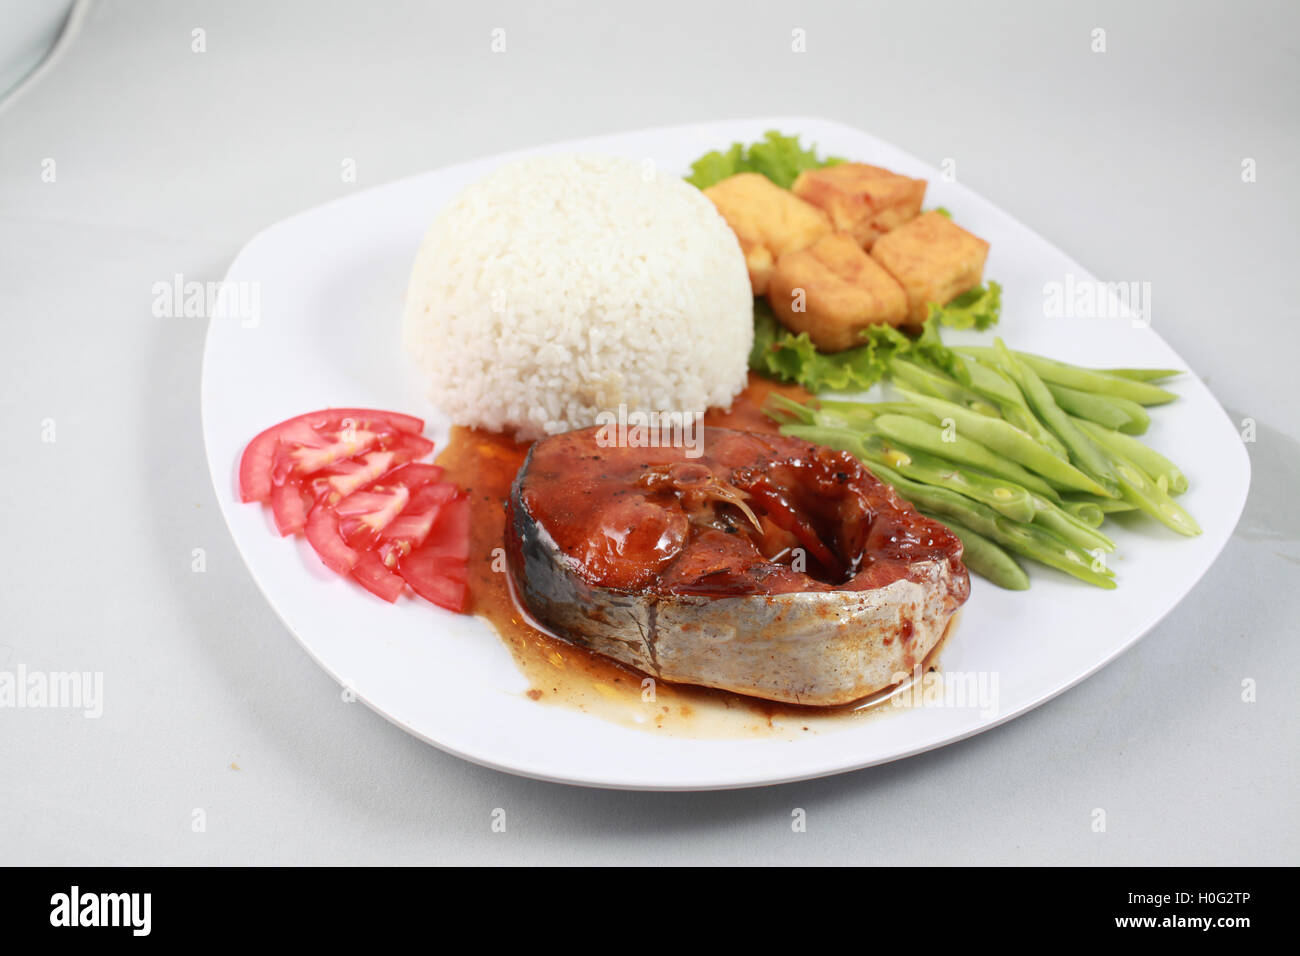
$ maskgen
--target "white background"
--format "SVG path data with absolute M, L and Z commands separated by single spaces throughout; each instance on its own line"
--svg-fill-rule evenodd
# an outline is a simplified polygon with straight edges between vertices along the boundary
M 0 667 L 104 672 L 104 717 L 91 721 L 69 711 L 0 709 L 0 861 L 12 863 L 471 862 L 1298 863 L 1296 706 L 1300 442 L 1296 396 L 1300 118 L 1300 11 L 1288 4 L 633 4 L 474 4 L 472 10 L 432 4 L 94 3 L 51 67 L 0 109 L 0 437 L 5 493 L 0 504 Z M 341 693 L 290 638 L 256 589 L 215 510 L 198 427 L 198 376 L 205 320 L 153 317 L 151 286 L 174 276 L 217 281 L 246 238 L 281 217 L 354 190 L 445 164 L 551 140 L 735 116 L 805 113 L 855 124 L 935 164 L 955 158 L 958 178 L 1046 236 L 1104 279 L 1152 282 L 1154 326 L 1211 386 L 1235 420 L 1255 419 L 1254 488 L 1234 540 L 1194 593 L 1135 649 L 1081 686 L 1018 721 L 931 754 L 845 776 L 757 791 L 696 794 L 606 793 L 527 781 L 469 765 L 414 740 Z M 505 28 L 507 52 L 490 53 L 491 30 Z M 807 810 L 807 833 L 791 833 L 792 809 Z M 793 29 L 806 30 L 807 53 L 790 52 Z M 1242 680 L 1257 681 L 1258 702 L 1242 702 Z M 341 182 L 344 160 L 356 160 L 358 183 Z M 506 810 L 507 832 L 491 832 L 493 809 Z M 1257 182 L 1242 182 L 1242 159 L 1256 160 Z M 206 573 L 192 572 L 192 549 L 205 549 Z M 206 30 L 206 53 L 191 51 L 195 28 Z M 1106 53 L 1090 51 L 1097 27 L 1106 30 Z M 1106 833 L 1092 831 L 1093 809 L 1106 811 Z M 54 419 L 57 441 L 41 441 L 44 420 Z M 192 831 L 194 809 L 206 812 L 206 832 Z M 41 180 L 44 160 L 55 160 L 56 181 Z

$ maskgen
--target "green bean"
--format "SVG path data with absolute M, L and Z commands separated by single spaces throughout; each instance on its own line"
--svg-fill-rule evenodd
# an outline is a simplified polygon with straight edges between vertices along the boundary
M 965 364 L 971 381 L 971 390 L 995 402 L 1006 420 L 1027 433 L 1059 458 L 1068 461 L 1068 453 L 1065 447 L 1049 429 L 1034 415 L 1018 386 L 1001 369 L 973 360 Z
M 817 422 L 823 424 L 840 424 L 847 426 L 870 428 L 876 418 L 884 414 L 906 414 L 914 416 L 923 416 L 934 424 L 938 424 L 938 418 L 926 415 L 923 411 L 906 402 L 890 402 L 868 403 L 833 400 L 818 400 Z
M 901 496 L 915 505 L 944 517 L 951 517 L 1002 546 L 1026 557 L 1055 568 L 1082 580 L 1106 589 L 1115 588 L 1113 573 L 1103 565 L 1100 571 L 1091 556 L 1065 542 L 1051 532 L 1037 525 L 1012 522 L 990 508 L 947 489 L 923 485 L 905 478 L 887 467 L 876 465 L 871 469 L 879 478 L 894 487 Z
M 939 427 L 913 417 L 890 414 L 853 421 L 852 414 L 842 415 L 839 410 L 815 409 L 776 395 L 770 395 L 765 407 L 769 415 L 786 425 L 781 432 L 839 448 L 831 438 L 832 432 L 847 431 L 856 438 L 852 451 L 860 457 L 869 449 L 889 463 L 888 457 L 896 453 L 881 436 L 903 444 L 898 450 L 915 460 L 915 476 L 918 480 L 954 486 L 958 491 L 988 503 L 1015 520 L 1031 521 L 1035 510 L 1025 483 L 1041 493 L 1055 498 L 1059 496 L 1040 478 L 968 440 L 946 442 Z M 924 414 L 921 410 L 906 406 L 908 412 Z
M 1177 394 L 1145 381 L 1113 375 L 1028 353 L 1016 353 L 1020 358 L 1028 364 L 1044 379 L 1081 390 L 1115 397 L 1126 398 L 1142 405 L 1159 405 L 1175 401 Z
M 1127 435 L 1103 428 L 1091 422 L 1079 421 L 1079 427 L 1088 433 L 1113 457 L 1117 455 L 1133 461 L 1145 473 L 1157 480 L 1163 478 L 1170 493 L 1176 495 L 1186 492 L 1189 486 L 1188 479 L 1174 463 L 1142 442 Z
M 1076 465 L 1104 488 L 1104 493 L 1113 496 L 1118 495 L 1118 484 L 1110 462 L 1101 448 L 1074 424 L 1074 420 L 1057 405 L 1049 390 L 1034 370 L 1012 353 L 998 337 L 994 346 L 1003 368 L 1020 387 L 1031 407 L 1039 417 L 1057 436 L 1066 447 Z
M 1175 531 L 1189 537 L 1201 534 L 1201 529 L 1194 519 L 1161 488 L 1136 464 L 1130 460 L 1112 453 L 1112 458 L 1124 497 L 1140 509 Z
M 967 387 L 1000 405 L 1005 404 L 1023 404 L 1023 397 L 1016 386 L 995 367 L 976 360 L 972 359 L 963 364 L 968 380 Z
M 803 404 L 772 390 L 767 396 L 762 407 L 763 412 L 769 417 L 779 422 L 796 421 L 809 424 L 814 421 L 816 413 L 810 404 Z
M 1034 415 L 1015 383 L 999 371 L 976 362 L 964 363 L 966 369 L 979 368 L 979 372 L 967 372 L 967 381 L 973 382 L 978 378 L 986 385 L 998 384 L 989 389 L 963 388 L 962 383 L 936 369 L 920 365 L 923 375 L 917 374 L 918 364 L 897 358 L 893 363 L 894 378 L 920 393 L 978 411 L 980 415 L 1005 419 L 1048 448 L 1059 459 L 1070 460 L 1064 446 Z
M 1064 446 L 1051 431 L 1047 429 L 1028 407 L 1017 405 L 1007 405 L 1002 408 L 1003 417 L 1006 421 L 1030 435 L 1054 456 L 1065 462 L 1069 462 L 1069 455 Z
M 959 404 L 985 415 L 1000 415 L 999 409 L 953 379 L 931 368 L 900 358 L 895 358 L 891 365 L 891 375 L 916 390 L 929 395 Z
M 867 436 L 863 442 L 863 454 L 871 461 L 886 465 L 915 481 L 949 489 L 990 506 L 1013 521 L 1031 522 L 1039 510 L 1031 493 L 1022 486 L 974 468 L 964 467 L 925 452 L 890 442 L 879 436 Z M 815 441 L 805 428 L 792 432 Z M 1037 498 L 1050 507 L 1050 502 Z
M 888 434 L 890 422 L 886 421 L 879 434 L 865 433 L 824 425 L 790 424 L 782 428 L 782 433 L 831 447 L 842 448 L 873 464 L 882 464 L 914 481 L 951 490 L 987 505 L 1012 520 L 1024 523 L 1032 522 L 1041 514 L 1061 511 L 1052 502 L 1005 478 L 963 465 L 900 442 Z M 1089 547 L 1102 546 L 1109 550 L 1113 548 L 1109 540 L 1088 530 L 1086 540 L 1073 542 Z M 913 434 L 931 427 L 921 423 L 912 422 L 912 428 L 900 429 Z M 1052 520 L 1039 519 L 1045 526 L 1052 527 Z M 1072 521 L 1062 512 L 1064 522 Z
M 1105 513 L 1095 503 L 1064 500 L 1061 505 L 1064 510 L 1091 528 L 1098 528 L 1104 523 Z
M 959 434 L 947 434 L 944 429 L 912 417 L 899 415 L 884 415 L 873 423 L 879 432 L 892 440 L 934 455 L 974 467 L 1050 498 L 1060 497 L 1045 480 L 1022 467 L 1017 463 L 999 455 L 977 441 Z M 974 417 L 985 418 L 977 413 L 966 412 Z
M 936 366 L 967 388 L 971 388 L 973 380 L 970 369 L 972 362 L 947 349 L 946 364 L 940 366 L 937 362 L 928 362 L 928 364 Z
M 1047 382 L 1047 387 L 1060 408 L 1073 416 L 1091 421 L 1109 428 L 1136 435 L 1144 433 L 1149 426 L 1150 418 L 1143 406 L 1129 400 L 1090 393 Z
M 1148 382 L 1061 362 L 1024 352 L 1014 354 L 1031 367 L 1043 380 L 1089 392 L 1129 399 L 1143 405 L 1157 405 L 1171 402 L 1178 396 L 1174 393 Z M 954 347 L 953 351 L 978 358 L 992 357 L 996 353 L 993 348 L 985 346 L 972 347 Z
M 1107 498 L 1079 493 L 1063 496 L 1062 507 L 1077 517 L 1091 524 L 1090 519 L 1084 517 L 1081 511 L 1095 509 L 1098 517 L 1095 525 L 1099 525 L 1106 514 L 1119 513 L 1135 510 L 1135 506 L 1130 502 L 1121 498 Z
M 1106 552 L 1113 552 L 1116 544 L 1108 537 L 1064 509 L 1038 496 L 1032 496 L 1036 512 L 1033 520 L 1054 533 L 1065 541 L 1087 551 L 1100 550 Z
M 868 435 L 853 429 L 828 425 L 785 424 L 780 427 L 780 434 L 800 438 L 834 449 L 846 451 L 865 461 Z
M 1169 369 L 1114 368 L 1096 370 L 1104 374 L 1146 382 L 1157 382 L 1183 374 L 1181 370 Z
M 1109 495 L 1107 489 L 1090 476 L 1054 455 L 1025 432 L 1006 421 L 982 416 L 958 405 L 896 387 L 908 398 L 939 418 L 950 418 L 965 436 L 1017 464 L 1036 472 L 1057 488 Z M 1025 487 L 1042 493 L 1041 488 L 1020 480 Z M 991 470 L 981 463 L 968 463 Z M 1051 498 L 1059 497 L 1053 493 L 1044 496 Z M 1012 480 L 1011 476 L 994 471 Z
M 999 587 L 1009 590 L 1025 590 L 1029 588 L 1029 578 L 1017 561 L 994 542 L 963 525 L 951 517 L 940 517 L 922 510 L 924 515 L 948 527 L 963 542 L 963 562 L 969 570 L 987 579 Z

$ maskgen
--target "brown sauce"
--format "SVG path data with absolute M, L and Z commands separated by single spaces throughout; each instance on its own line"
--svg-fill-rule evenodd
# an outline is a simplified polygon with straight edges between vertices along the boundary
M 624 725 L 672 736 L 693 737 L 775 736 L 794 737 L 893 709 L 880 706 L 901 689 L 895 686 L 853 703 L 836 707 L 810 707 L 763 700 L 721 690 L 655 681 L 638 672 L 566 641 L 535 626 L 512 595 L 503 552 L 507 501 L 512 483 L 531 445 L 504 435 L 457 426 L 437 462 L 446 469 L 446 478 L 467 491 L 471 502 L 470 611 L 488 621 L 503 640 L 530 685 L 526 695 L 537 703 L 574 708 Z M 767 394 L 774 390 L 801 401 L 810 395 L 798 386 L 781 385 L 751 375 L 749 385 L 728 410 L 711 410 L 704 419 L 707 425 L 776 433 L 777 427 L 759 410 Z M 921 667 L 922 672 L 932 670 L 946 638 L 946 633 Z
M 713 408 L 704 415 L 704 426 L 723 427 L 769 434 L 779 434 L 779 425 L 761 410 L 768 394 L 775 393 L 802 403 L 812 398 L 812 394 L 800 386 L 779 383 L 750 372 L 747 388 L 738 395 L 729 409 Z

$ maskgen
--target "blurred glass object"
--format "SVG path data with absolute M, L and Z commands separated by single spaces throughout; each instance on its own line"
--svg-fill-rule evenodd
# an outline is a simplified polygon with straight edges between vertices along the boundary
M 2 101 L 36 69 L 54 46 L 74 5 L 73 0 L 0 0 L 0 78 L 0 101 Z

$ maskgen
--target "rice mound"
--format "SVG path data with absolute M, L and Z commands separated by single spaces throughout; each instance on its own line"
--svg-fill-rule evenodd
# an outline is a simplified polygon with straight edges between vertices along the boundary
M 601 411 L 701 412 L 712 406 L 726 406 L 745 385 L 752 332 L 753 300 L 744 258 L 733 232 L 706 197 L 690 184 L 635 160 L 583 155 L 559 155 L 513 161 L 462 191 L 437 217 L 419 249 L 410 277 L 403 322 L 404 345 L 428 380 L 430 399 L 457 423 L 514 432 L 525 440 L 593 424 Z

